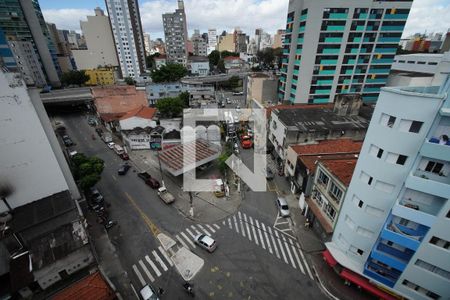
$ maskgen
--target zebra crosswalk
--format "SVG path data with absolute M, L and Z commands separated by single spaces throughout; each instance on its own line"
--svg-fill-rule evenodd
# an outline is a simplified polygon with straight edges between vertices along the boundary
M 312 273 L 298 242 L 282 233 L 268 225 L 242 212 L 238 211 L 238 213 L 225 219 L 222 223 L 223 225 L 247 238 L 254 243 L 294 268 L 300 270 L 303 274 L 309 276 L 313 281 L 314 279 Z
M 158 248 L 151 250 L 149 253 L 132 265 L 132 269 L 137 278 L 142 286 L 144 286 L 148 283 L 152 283 L 159 277 L 160 277 L 172 267 L 174 266 L 169 254 L 159 245 Z M 194 249 L 197 247 L 194 242 L 194 237 L 198 234 L 204 233 L 210 235 L 210 236 L 220 229 L 220 226 L 216 224 L 196 224 L 189 227 L 175 235 L 176 240 L 185 247 L 189 249 Z

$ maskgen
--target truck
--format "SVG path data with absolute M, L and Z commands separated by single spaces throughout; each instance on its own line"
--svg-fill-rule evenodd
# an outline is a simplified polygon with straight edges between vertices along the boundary
M 112 137 L 110 133 L 104 132 L 106 133 L 103 133 L 101 137 L 104 142 L 107 143 L 112 142 Z
M 175 201 L 175 197 L 169 192 L 167 191 L 166 187 L 163 186 L 158 189 L 158 195 L 166 204 L 170 204 L 174 202 Z
M 151 176 L 148 172 L 140 172 L 136 175 L 138 175 L 138 177 L 142 179 L 145 183 L 151 187 L 151 188 L 156 189 L 160 187 L 159 181 Z

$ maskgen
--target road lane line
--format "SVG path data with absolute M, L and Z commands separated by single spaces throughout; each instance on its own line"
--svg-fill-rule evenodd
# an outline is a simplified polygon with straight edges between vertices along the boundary
M 245 233 L 244 227 L 242 219 L 241 212 L 239 211 L 238 213 L 240 226 L 242 235 L 245 237 L 246 236 Z
M 220 226 L 216 225 L 218 224 L 213 224 L 214 227 L 218 229 L 220 229 Z M 223 225 L 225 225 L 225 221 L 223 221 Z
M 268 234 L 266 230 L 266 228 L 264 224 L 264 223 L 261 222 L 261 223 L 263 230 L 266 240 L 266 243 L 268 247 L 270 253 L 273 254 L 272 248 L 270 244 Z
M 287 260 L 287 258 L 285 254 L 284 249 L 283 249 L 281 241 L 279 237 L 278 231 L 274 229 L 275 234 L 277 238 L 280 248 L 283 258 L 287 265 L 288 264 L 289 264 Z
M 253 224 L 253 220 L 251 216 L 249 216 L 249 218 L 253 234 L 254 238 L 256 244 L 259 245 L 259 244 L 255 230 L 255 226 Z
M 192 240 L 183 232 L 181 232 L 181 235 L 186 239 L 184 240 L 188 241 L 191 246 L 195 249 L 196 247 Z M 194 237 L 187 228 L 188 233 L 192 236 L 193 239 Z M 189 250 L 189 247 L 185 247 L 188 248 Z
M 247 216 L 244 212 L 243 214 L 245 222 L 246 229 L 247 231 L 247 235 L 250 241 L 252 241 L 252 236 L 251 238 L 250 230 L 247 218 Z
M 297 246 L 300 254 L 304 263 L 309 276 L 313 281 L 314 279 L 314 278 L 312 274 L 308 264 L 301 249 L 299 244 L 297 242 L 296 244 Z
M 159 278 L 161 276 L 161 272 L 159 270 L 153 262 L 149 257 L 150 256 L 146 255 L 145 258 L 154 271 Z
M 139 270 L 138 270 L 137 266 L 133 264 L 132 269 L 133 267 L 133 270 L 138 278 L 142 286 L 145 286 L 146 284 L 146 282 L 143 277 Z
M 289 248 L 289 244 L 287 242 L 285 237 L 283 236 L 282 236 L 286 250 L 288 254 L 289 258 L 291 262 L 291 264 L 296 270 L 296 266 L 292 256 Z
M 194 225 L 191 225 L 191 228 L 195 231 L 197 235 L 200 235 L 201 233 L 201 231 L 200 233 Z
M 208 224 L 205 224 L 206 227 L 210 230 L 211 230 L 212 233 L 215 233 L 216 231 L 213 227 Z
M 150 280 L 152 282 L 154 282 L 155 279 L 154 278 L 151 274 L 149 270 L 147 268 L 142 260 L 139 260 L 139 263 L 144 272 Z
M 302 273 L 305 274 L 306 274 L 300 260 L 296 250 L 295 246 L 291 245 L 291 249 L 292 249 L 297 262 L 299 266 Z
M 176 239 L 186 248 L 189 249 L 189 248 L 185 242 L 181 239 L 179 235 L 175 235 Z
M 267 226 L 272 242 L 277 258 L 281 259 L 278 249 L 276 244 L 275 239 L 273 235 L 273 233 L 270 226 Z
M 228 218 L 228 224 L 230 229 L 232 229 L 232 227 L 231 218 Z
M 156 261 L 160 264 L 164 271 L 167 271 L 168 269 L 164 262 L 163 261 L 159 256 L 155 250 L 153 250 L 152 253 Z
M 160 246 L 158 246 L 158 248 L 160 252 L 164 257 L 166 259 L 170 266 L 173 266 L 173 262 L 172 261 L 169 257 L 166 251 Z
M 211 235 L 202 225 L 198 224 L 196 225 L 205 233 L 209 236 L 211 236 Z
M 238 225 L 237 224 L 237 220 L 235 215 L 233 215 L 233 219 L 235 227 L 236 232 L 239 233 Z
M 262 235 L 260 228 L 259 223 L 257 219 L 255 219 L 255 223 L 257 227 L 257 229 L 260 239 L 261 244 L 264 250 L 265 249 L 266 249 Z
M 147 225 L 147 226 L 155 237 L 160 233 L 159 229 L 157 227 L 139 207 L 134 200 L 129 194 L 125 192 L 125 194 L 130 203 L 133 205 Z

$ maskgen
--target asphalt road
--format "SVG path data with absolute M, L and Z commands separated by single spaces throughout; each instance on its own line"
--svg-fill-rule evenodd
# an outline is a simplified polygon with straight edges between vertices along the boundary
M 91 140 L 95 129 L 88 125 L 86 115 L 75 113 L 56 116 L 65 123 L 68 133 L 75 143 L 74 149 L 87 155 L 95 155 L 106 161 L 101 181 L 96 185 L 111 205 L 108 209 L 112 220 L 118 221 L 118 225 L 109 230 L 110 239 L 116 247 L 119 259 L 133 286 L 138 290 L 146 283 L 150 284 L 155 288 L 162 287 L 165 292 L 160 298 L 165 299 L 186 299 L 181 278 L 174 267 L 170 265 L 158 247 L 160 246 L 153 233 L 158 230 L 183 241 L 186 246 L 206 261 L 204 267 L 194 278 L 192 282 L 198 299 L 325 299 L 308 272 L 308 268 L 302 253 L 297 250 L 296 241 L 290 239 L 277 231 L 272 227 L 277 217 L 277 212 L 274 202 L 276 192 L 255 193 L 247 190 L 238 214 L 212 224 L 197 224 L 185 218 L 172 206 L 167 206 L 157 197 L 156 192 L 146 185 L 137 176 L 133 168 L 124 176 L 117 176 L 117 168 L 123 161 L 98 138 Z M 198 247 L 194 247 L 188 240 L 190 235 L 199 232 L 208 232 L 218 241 L 218 249 L 213 253 L 209 253 Z

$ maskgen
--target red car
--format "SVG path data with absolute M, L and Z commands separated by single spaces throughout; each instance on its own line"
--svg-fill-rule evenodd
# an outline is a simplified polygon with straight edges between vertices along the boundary
M 120 154 L 119 157 L 123 160 L 129 160 L 129 157 L 127 153 L 124 152 Z
M 251 139 L 249 136 L 242 136 L 241 141 L 241 145 L 243 149 L 248 149 L 252 148 L 253 144 L 252 140 Z

